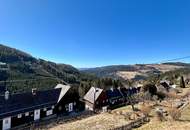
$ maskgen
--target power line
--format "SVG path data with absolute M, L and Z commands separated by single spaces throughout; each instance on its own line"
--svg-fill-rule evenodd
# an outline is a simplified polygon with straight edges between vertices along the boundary
M 40 80 L 51 79 L 55 79 L 59 81 L 65 83 L 63 84 L 68 84 L 68 83 L 58 78 L 54 77 L 42 77 L 44 78 L 34 79 L 28 79 L 16 80 L 12 80 L 0 81 L 0 83 L 12 83 L 21 82 L 34 81 Z
M 184 56 L 186 57 L 181 57 L 167 60 L 165 60 L 155 63 L 157 64 L 170 62 L 175 61 L 186 59 L 190 59 L 190 56 Z

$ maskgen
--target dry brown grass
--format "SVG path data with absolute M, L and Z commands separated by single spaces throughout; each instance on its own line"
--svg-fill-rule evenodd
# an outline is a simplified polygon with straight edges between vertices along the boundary
M 112 111 L 108 113 L 99 114 L 94 116 L 90 117 L 80 120 L 72 122 L 70 122 L 62 124 L 55 126 L 49 129 L 51 130 L 110 130 L 108 129 L 120 127 L 126 125 L 135 120 L 143 116 L 143 115 L 140 111 L 138 112 L 133 112 L 131 106 L 125 106 L 120 108 L 119 108 Z M 149 111 L 149 107 L 147 107 L 145 111 L 146 111 L 147 114 Z M 136 107 L 139 108 L 141 107 L 141 104 L 137 104 Z
M 176 108 L 172 108 L 168 110 L 169 114 L 170 115 L 172 119 L 176 121 L 177 119 L 178 121 L 181 116 L 181 114 L 180 110 L 179 110 Z
M 168 98 L 175 99 L 177 98 L 177 96 L 176 92 L 172 91 L 173 92 L 170 92 L 167 94 Z
M 190 96 L 190 92 L 187 92 L 183 95 L 181 96 L 184 98 L 186 98 Z
M 153 121 L 148 124 L 146 124 L 141 127 L 135 130 L 190 130 L 190 122 L 186 122 L 172 121 L 158 122 L 160 121 Z
M 115 110 L 109 113 L 105 113 L 101 114 L 86 118 L 86 119 L 76 121 L 72 122 L 70 122 L 55 126 L 55 127 L 50 128 L 50 130 L 108 130 L 112 128 L 116 128 L 121 126 L 126 125 L 131 122 L 125 115 L 128 113 L 126 112 L 130 112 L 132 111 L 130 107 L 128 105 L 127 107 L 123 107 Z
M 118 75 L 120 77 L 121 77 L 125 79 L 131 79 L 135 78 L 136 75 L 142 75 L 144 74 L 134 71 L 133 72 L 127 71 L 119 71 L 115 74 Z
M 141 111 L 145 116 L 149 116 L 150 113 L 152 109 L 150 105 L 142 105 L 141 110 Z

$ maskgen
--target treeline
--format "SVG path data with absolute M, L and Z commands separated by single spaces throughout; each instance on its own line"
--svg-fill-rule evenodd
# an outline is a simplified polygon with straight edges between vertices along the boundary
M 104 90 L 109 89 L 112 87 L 114 88 L 123 87 L 123 85 L 121 81 L 120 80 L 116 80 L 111 78 L 96 78 L 95 80 L 87 81 L 81 81 L 81 82 L 78 88 L 79 89 L 79 93 L 82 98 L 88 91 L 91 87 L 96 87 L 104 89 Z
M 154 83 L 154 84 L 158 83 L 162 80 L 165 79 L 170 81 L 171 83 L 180 84 L 179 79 L 189 74 L 190 74 L 190 68 L 186 67 L 188 68 L 183 68 L 167 72 L 160 74 L 156 74 L 152 75 L 147 78 L 146 82 L 150 83 Z

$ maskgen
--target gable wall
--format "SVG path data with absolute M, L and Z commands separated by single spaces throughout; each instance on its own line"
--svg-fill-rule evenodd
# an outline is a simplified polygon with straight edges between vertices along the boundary
M 84 103 L 83 103 L 78 99 L 80 99 L 79 95 L 77 91 L 73 91 L 73 89 L 69 89 L 68 92 L 67 92 L 56 106 L 56 107 L 55 111 L 59 114 L 61 114 L 68 113 L 68 112 L 65 107 L 69 105 L 71 103 L 73 103 L 73 111 L 81 110 L 80 109 L 80 107 L 82 107 L 84 111 L 85 106 L 84 108 Z M 58 108 L 62 108 L 61 110 Z
M 105 92 L 103 91 L 100 95 L 96 101 L 96 106 L 95 104 L 96 108 L 102 108 L 104 106 L 108 105 L 108 99 Z

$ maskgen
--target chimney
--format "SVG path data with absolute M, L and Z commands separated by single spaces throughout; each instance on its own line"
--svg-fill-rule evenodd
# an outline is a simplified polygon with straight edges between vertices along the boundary
M 5 100 L 8 100 L 9 98 L 9 91 L 6 91 L 5 94 Z
M 34 95 L 35 96 L 37 92 L 37 88 L 33 88 L 32 91 L 32 95 Z

